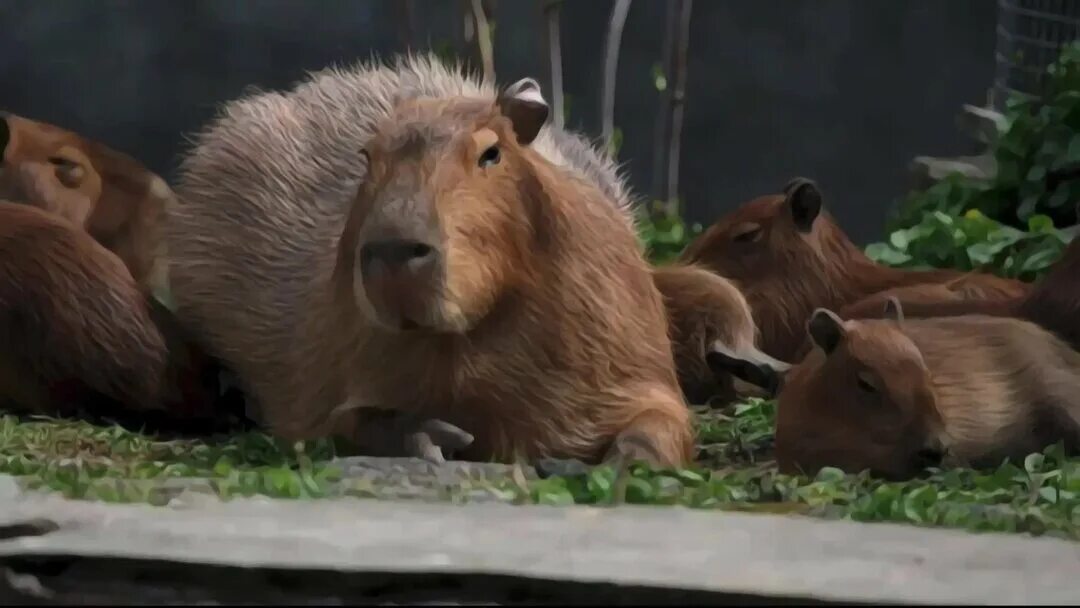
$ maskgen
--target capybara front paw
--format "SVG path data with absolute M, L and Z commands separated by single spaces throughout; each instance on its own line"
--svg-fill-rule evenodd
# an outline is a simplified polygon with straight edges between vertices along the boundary
M 662 466 L 666 464 L 660 450 L 649 437 L 637 430 L 629 430 L 622 433 L 616 437 L 604 458 L 604 463 L 614 463 L 621 462 L 625 464 L 630 464 L 638 462 L 644 463 L 652 467 Z
M 406 427 L 403 437 L 405 456 L 420 458 L 433 463 L 439 464 L 444 463 L 447 457 L 453 457 L 454 453 L 468 447 L 474 440 L 472 435 L 456 426 L 437 419 L 420 420 L 415 426 Z

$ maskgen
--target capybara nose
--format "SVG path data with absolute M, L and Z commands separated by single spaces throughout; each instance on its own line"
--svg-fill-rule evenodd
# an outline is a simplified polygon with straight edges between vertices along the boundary
M 391 275 L 415 275 L 428 270 L 435 264 L 436 253 L 435 248 L 426 243 L 405 239 L 390 240 L 368 243 L 360 248 L 360 271 L 366 275 L 375 272 L 385 272 Z

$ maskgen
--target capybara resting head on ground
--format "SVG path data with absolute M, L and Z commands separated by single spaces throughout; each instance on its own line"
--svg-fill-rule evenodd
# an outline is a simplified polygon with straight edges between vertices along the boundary
M 0 165 L 0 196 L 12 202 L 30 204 L 57 214 L 86 229 L 100 244 L 121 258 L 138 284 L 147 292 L 165 287 L 165 268 L 161 262 L 159 222 L 172 192 L 165 182 L 133 158 L 60 127 L 8 113 L 0 113 L 0 149 L 3 161 Z
M 776 360 L 762 352 L 755 345 L 758 335 L 749 306 L 739 290 L 729 281 L 703 268 L 682 264 L 673 264 L 654 268 L 654 282 L 664 297 L 677 372 L 685 397 L 692 403 L 714 402 L 723 405 L 741 397 L 769 395 L 768 380 L 755 380 L 753 384 L 746 383 L 740 375 L 734 376 L 712 360 L 729 358 L 740 361 L 739 365 L 751 366 L 751 374 L 761 372 L 765 378 L 776 378 L 789 367 L 786 363 Z
M 1080 355 L 1050 333 L 1027 321 L 976 315 L 939 319 L 904 319 L 898 302 L 892 301 L 890 319 L 844 321 L 828 310 L 818 309 L 806 326 L 816 348 L 787 373 L 777 406 L 776 447 L 781 472 L 813 474 L 823 466 L 834 466 L 853 473 L 867 469 L 879 476 L 897 479 L 910 478 L 929 466 L 965 465 L 978 467 L 997 466 L 1005 456 L 1016 461 L 1061 439 L 1069 450 L 1076 449 L 1080 422 Z
M 408 58 L 391 67 L 375 65 L 319 73 L 287 93 L 264 93 L 228 104 L 185 161 L 169 229 L 170 273 L 180 314 L 238 374 L 256 400 L 263 424 L 284 437 L 308 437 L 333 432 L 356 436 L 362 445 L 379 431 L 366 412 L 379 407 L 405 412 L 414 420 L 441 420 L 466 430 L 474 439 L 461 456 L 482 459 L 565 457 L 596 461 L 611 451 L 673 465 L 689 458 L 692 441 L 689 414 L 679 394 L 661 300 L 635 234 L 630 214 L 567 153 L 545 123 L 548 108 L 534 82 L 526 80 L 499 93 L 428 59 Z
M 686 248 L 680 259 L 685 262 L 698 264 L 735 281 L 749 302 L 762 337 L 761 347 L 766 353 L 786 361 L 798 361 L 805 342 L 804 323 L 815 308 L 824 307 L 837 310 L 868 295 L 892 288 L 923 283 L 938 283 L 958 278 L 963 274 L 950 270 L 918 271 L 894 269 L 874 263 L 846 236 L 824 207 L 822 193 L 813 181 L 798 177 L 785 186 L 783 194 L 759 197 L 720 219 Z M 1027 284 L 986 274 L 973 274 L 965 281 L 981 286 L 985 295 L 1026 293 Z

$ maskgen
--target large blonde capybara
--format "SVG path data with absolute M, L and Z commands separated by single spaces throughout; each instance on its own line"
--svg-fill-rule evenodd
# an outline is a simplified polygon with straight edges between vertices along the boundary
M 304 438 L 336 433 L 354 437 L 366 450 L 440 457 L 437 433 L 416 433 L 437 421 L 465 430 L 473 439 L 458 455 L 466 459 L 571 458 L 593 462 L 614 454 L 673 466 L 691 458 L 692 432 L 673 366 L 662 302 L 636 238 L 630 210 L 619 204 L 620 193 L 599 186 L 588 172 L 609 162 L 576 137 L 545 125 L 548 109 L 536 83 L 526 79 L 500 92 L 428 58 L 409 57 L 389 66 L 374 63 L 319 72 L 286 93 L 267 92 L 232 101 L 196 139 L 184 162 L 167 228 L 172 285 L 180 316 L 236 372 L 255 401 L 261 421 L 279 437 Z M 367 412 L 379 408 L 402 412 L 391 432 Z M 374 439 L 395 438 L 376 447 Z
M 143 292 L 163 294 L 167 291 L 167 279 L 162 261 L 160 221 L 172 191 L 162 179 L 132 157 L 61 127 L 2 111 L 0 120 L 0 197 L 13 202 L 33 205 L 61 216 L 84 229 L 102 245 L 120 257 Z

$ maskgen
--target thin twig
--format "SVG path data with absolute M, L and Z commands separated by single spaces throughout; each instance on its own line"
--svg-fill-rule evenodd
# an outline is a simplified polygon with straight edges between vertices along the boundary
M 674 207 L 678 202 L 679 168 L 681 145 L 681 135 L 684 113 L 687 73 L 690 21 L 692 5 L 692 0 L 678 0 L 681 4 L 680 8 L 678 36 L 674 44 L 676 51 L 673 75 L 674 83 L 671 100 L 672 114 L 668 163 L 668 186 L 667 198 L 668 204 Z
M 563 0 L 540 0 L 544 19 L 544 38 L 549 66 L 549 76 L 548 89 L 551 95 L 553 108 L 553 123 L 555 128 L 562 129 L 565 123 L 563 93 L 563 80 L 560 33 L 560 11 Z
M 494 62 L 492 46 L 491 34 L 486 13 L 482 4 L 481 0 L 471 0 L 471 10 L 475 23 L 476 37 L 483 67 L 483 77 L 486 82 L 493 84 L 495 76 L 494 71 Z
M 616 0 L 612 10 L 606 39 L 604 61 L 604 68 L 602 90 L 602 137 L 605 147 L 610 148 L 614 127 L 615 86 L 617 73 L 619 50 L 622 32 L 630 5 L 630 0 Z
M 678 11 L 680 5 L 676 2 L 667 2 L 666 7 L 664 37 L 661 56 L 661 69 L 666 82 L 664 88 L 659 95 L 654 132 L 653 186 L 652 191 L 653 200 L 658 201 L 664 200 L 667 190 L 666 157 L 669 141 L 668 131 L 671 114 L 671 79 L 674 59 L 673 43 L 676 36 Z

